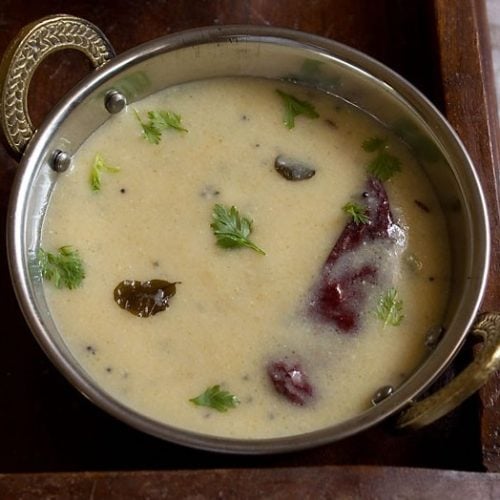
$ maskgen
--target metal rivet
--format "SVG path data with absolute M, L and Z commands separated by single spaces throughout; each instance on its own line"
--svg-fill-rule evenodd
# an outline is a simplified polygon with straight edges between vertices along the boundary
M 111 90 L 106 93 L 105 100 L 105 107 L 108 112 L 112 114 L 115 114 L 121 111 L 126 106 L 127 102 L 125 96 L 119 92 L 115 90 Z
M 394 386 L 388 385 L 382 387 L 376 391 L 376 392 L 371 400 L 372 405 L 374 406 L 378 404 L 393 394 L 394 390 Z
M 56 150 L 53 155 L 51 165 L 52 169 L 59 173 L 66 171 L 70 167 L 71 163 L 71 156 L 67 153 L 63 151 Z
M 441 339 L 445 331 L 444 327 L 440 325 L 432 326 L 428 331 L 426 335 L 425 342 L 425 346 L 430 349 L 435 348 Z

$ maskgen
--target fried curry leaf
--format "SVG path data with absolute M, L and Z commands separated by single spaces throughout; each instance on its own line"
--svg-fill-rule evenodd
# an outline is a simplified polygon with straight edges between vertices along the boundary
M 266 255 L 264 251 L 252 242 L 248 238 L 252 230 L 252 220 L 240 215 L 236 207 L 232 205 L 229 209 L 217 203 L 213 208 L 212 216 L 213 220 L 211 227 L 217 239 L 217 244 L 224 248 L 228 248 L 247 247 L 252 249 L 262 255 Z
M 138 317 L 148 317 L 165 310 L 169 305 L 169 301 L 176 293 L 176 286 L 180 282 L 175 282 L 171 283 L 165 280 L 155 279 L 149 281 L 127 280 L 122 281 L 114 288 L 114 301 L 123 309 Z
M 403 312 L 403 301 L 398 298 L 398 294 L 397 289 L 391 288 L 380 297 L 379 300 L 376 313 L 378 318 L 384 322 L 384 326 L 389 325 L 394 326 L 398 326 L 404 318 Z
M 274 165 L 276 171 L 284 178 L 290 181 L 300 181 L 310 179 L 315 175 L 316 171 L 315 169 L 301 161 L 281 155 L 276 157 Z
M 85 273 L 83 263 L 77 251 L 70 246 L 63 246 L 58 249 L 57 254 L 50 253 L 41 248 L 38 251 L 37 255 L 39 267 L 44 280 L 52 281 L 57 288 L 61 288 L 65 287 L 73 289 L 79 286 L 85 277 Z
M 294 96 L 277 89 L 276 91 L 281 98 L 282 98 L 285 109 L 283 122 L 287 128 L 292 129 L 295 125 L 295 117 L 301 115 L 305 116 L 312 119 L 320 117 L 313 104 L 312 104 L 307 101 L 300 100 Z
M 112 166 L 106 163 L 101 155 L 98 153 L 95 157 L 91 170 L 90 181 L 91 189 L 96 192 L 101 189 L 101 178 L 103 172 L 116 173 L 120 171 L 119 167 Z
M 203 393 L 196 397 L 188 400 L 198 406 L 202 406 L 211 408 L 221 412 L 225 412 L 229 409 L 234 408 L 240 403 L 239 399 L 235 396 L 226 391 L 220 389 L 220 385 L 214 385 L 214 386 L 207 388 Z

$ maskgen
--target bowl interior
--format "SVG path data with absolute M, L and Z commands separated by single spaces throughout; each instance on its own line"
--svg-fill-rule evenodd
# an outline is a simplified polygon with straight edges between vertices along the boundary
M 448 364 L 460 346 L 475 315 L 483 293 L 489 258 L 489 236 L 484 199 L 472 164 L 456 135 L 434 107 L 413 87 L 395 73 L 359 52 L 326 39 L 287 30 L 259 27 L 218 27 L 194 30 L 156 40 L 125 53 L 86 79 L 55 108 L 30 144 L 22 162 L 12 195 L 8 234 L 9 259 L 14 285 L 25 316 L 41 346 L 66 377 L 86 396 L 113 415 L 146 432 L 179 443 L 212 450 L 247 453 L 265 453 L 304 448 L 332 441 L 360 431 L 378 422 L 405 405 L 428 385 Z M 392 396 L 359 416 L 337 425 L 307 434 L 283 438 L 249 441 L 206 436 L 174 428 L 147 418 L 124 406 L 96 385 L 70 353 L 52 319 L 44 295 L 43 285 L 32 267 L 33 256 L 39 246 L 41 231 L 48 202 L 58 174 L 49 167 L 55 151 L 60 150 L 73 154 L 91 133 L 109 118 L 104 103 L 106 93 L 113 89 L 122 92 L 130 104 L 169 86 L 191 81 L 222 76 L 246 76 L 285 79 L 341 97 L 376 118 L 410 146 L 434 188 L 446 218 L 452 253 L 452 295 L 447 308 L 445 324 L 446 334 L 424 363 Z

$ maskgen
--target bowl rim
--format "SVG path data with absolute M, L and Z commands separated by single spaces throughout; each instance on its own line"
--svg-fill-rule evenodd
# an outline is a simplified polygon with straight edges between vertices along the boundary
M 375 59 L 357 50 L 335 41 L 320 36 L 288 29 L 263 26 L 228 25 L 202 27 L 163 36 L 135 47 L 115 57 L 103 67 L 82 80 L 54 107 L 29 144 L 24 154 L 12 188 L 7 224 L 7 253 L 13 286 L 26 321 L 39 344 L 55 366 L 80 392 L 100 408 L 135 428 L 171 442 L 205 450 L 247 454 L 262 454 L 295 451 L 325 444 L 356 434 L 380 422 L 401 409 L 433 382 L 451 361 L 461 346 L 478 310 L 485 290 L 490 258 L 490 239 L 488 217 L 485 199 L 473 164 L 459 137 L 436 107 L 408 81 Z M 26 248 L 24 210 L 29 192 L 31 177 L 38 167 L 45 147 L 75 106 L 108 80 L 129 68 L 155 56 L 190 46 L 211 43 L 259 42 L 308 48 L 342 62 L 398 95 L 418 113 L 432 118 L 439 137 L 445 137 L 465 166 L 468 176 L 466 180 L 473 191 L 476 208 L 482 216 L 480 221 L 475 221 L 481 238 L 475 244 L 475 250 L 479 255 L 475 259 L 479 279 L 473 283 L 475 300 L 470 303 L 466 318 L 462 318 L 463 332 L 458 342 L 451 346 L 440 343 L 428 360 L 433 358 L 426 381 L 415 381 L 415 373 L 391 396 L 373 408 L 350 419 L 322 429 L 302 434 L 276 438 L 252 439 L 229 438 L 203 434 L 171 426 L 145 416 L 126 406 L 98 386 L 83 370 L 66 359 L 44 326 L 32 305 L 26 257 L 21 250 Z

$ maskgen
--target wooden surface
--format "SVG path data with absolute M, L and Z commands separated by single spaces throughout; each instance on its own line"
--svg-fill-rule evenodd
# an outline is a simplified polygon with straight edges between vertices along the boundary
M 260 499 L 273 500 L 316 500 L 332 498 L 345 500 L 374 499 L 382 500 L 416 498 L 420 500 L 494 500 L 500 498 L 500 475 L 479 473 L 417 469 L 377 467 L 344 467 L 326 466 L 312 469 L 302 467 L 283 469 L 256 469 L 158 472 L 100 473 L 20 475 L 0 475 L 0 498 L 26 500 L 40 498 L 41 492 L 52 500 L 62 499 L 69 500 L 143 498 L 235 499 L 240 500 Z
M 493 71 L 496 88 L 496 95 L 497 103 L 500 103 L 500 2 L 497 0 L 485 0 L 486 6 L 491 45 L 493 65 Z M 500 115 L 500 109 L 499 111 L 499 117 Z
M 20 313 L 9 281 L 4 240 L 8 195 L 17 165 L 0 146 L 0 223 L 0 314 L 2 318 L 0 358 L 0 472 L 75 471 L 89 470 L 184 469 L 231 468 L 237 474 L 240 468 L 362 464 L 422 467 L 471 471 L 500 470 L 498 398 L 494 383 L 483 394 L 483 408 L 478 398 L 473 398 L 452 414 L 424 430 L 409 435 L 397 436 L 388 423 L 341 442 L 313 450 L 281 456 L 260 457 L 233 457 L 192 450 L 166 443 L 133 430 L 103 413 L 82 397 L 56 372 L 34 341 Z M 84 17 L 97 24 L 107 35 L 118 53 L 143 42 L 168 33 L 203 25 L 240 23 L 263 24 L 293 28 L 333 38 L 370 54 L 408 78 L 446 113 L 468 147 L 480 170 L 491 208 L 494 234 L 498 243 L 498 182 L 492 145 L 495 124 L 490 115 L 489 87 L 484 82 L 488 75 L 486 41 L 478 28 L 483 26 L 481 0 L 444 0 L 409 2 L 402 0 L 253 0 L 179 0 L 138 2 L 130 0 L 102 2 L 75 0 L 70 4 L 58 0 L 24 1 L 3 0 L 0 10 L 0 54 L 23 25 L 45 15 L 64 12 Z M 52 55 L 34 77 L 30 106 L 35 123 L 40 123 L 47 112 L 67 90 L 90 70 L 81 54 L 64 52 Z M 489 309 L 499 309 L 499 260 L 496 252 L 485 306 Z
M 483 310 L 500 310 L 500 228 L 499 194 L 500 186 L 499 171 L 500 161 L 498 117 L 493 75 L 490 45 L 486 28 L 487 24 L 484 5 L 477 1 L 475 9 L 471 8 L 472 1 L 456 2 L 456 8 L 451 11 L 448 0 L 436 0 L 436 19 L 438 46 L 439 47 L 443 103 L 443 111 L 466 145 L 471 156 L 474 161 L 486 192 L 489 208 L 492 243 L 491 271 L 485 298 L 483 304 Z M 481 392 L 482 407 L 481 422 L 481 437 L 483 461 L 488 470 L 500 471 L 500 375 L 493 378 Z

